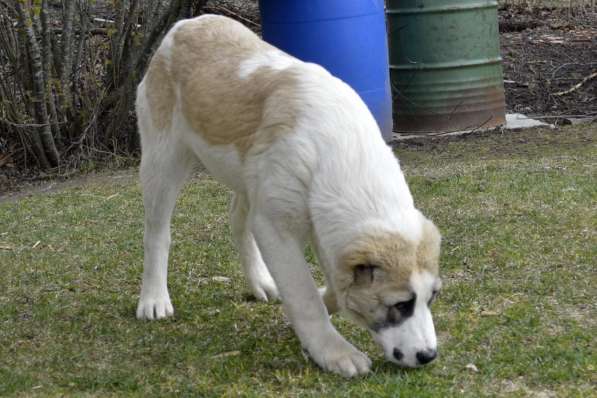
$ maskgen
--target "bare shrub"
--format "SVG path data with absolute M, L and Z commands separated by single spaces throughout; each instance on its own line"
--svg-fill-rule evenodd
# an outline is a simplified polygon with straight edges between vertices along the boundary
M 199 14 L 206 0 L 96 0 L 92 1 L 74 0 L 55 1 L 49 0 L 0 0 L 0 160 L 10 156 L 13 163 L 23 167 L 40 167 L 44 169 L 79 165 L 82 160 L 108 156 L 134 154 L 139 148 L 133 112 L 135 88 L 155 47 L 169 27 L 178 19 Z

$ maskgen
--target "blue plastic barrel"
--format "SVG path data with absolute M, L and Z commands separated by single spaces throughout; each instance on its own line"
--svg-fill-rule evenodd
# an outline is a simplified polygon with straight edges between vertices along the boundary
M 302 60 L 319 64 L 351 86 L 361 97 L 368 106 L 378 123 L 383 136 L 387 141 L 392 135 L 392 103 L 389 77 L 387 36 L 383 0 L 259 0 L 263 38 L 269 43 Z

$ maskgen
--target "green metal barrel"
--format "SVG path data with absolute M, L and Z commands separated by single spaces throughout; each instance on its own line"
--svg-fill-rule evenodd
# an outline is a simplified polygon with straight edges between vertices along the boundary
M 494 127 L 505 123 L 505 103 L 499 41 L 497 10 L 497 0 L 387 0 L 387 14 L 389 26 L 390 66 L 395 124 L 398 131 L 409 132 L 426 132 L 449 131 Z

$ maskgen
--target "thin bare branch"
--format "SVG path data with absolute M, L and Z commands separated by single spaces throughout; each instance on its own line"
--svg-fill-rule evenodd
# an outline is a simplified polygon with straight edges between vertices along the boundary
M 559 92 L 552 94 L 555 96 L 562 96 L 570 94 L 577 90 L 585 84 L 591 80 L 597 77 L 597 71 L 594 72 L 588 76 L 587 76 L 578 83 L 571 87 L 570 89 Z

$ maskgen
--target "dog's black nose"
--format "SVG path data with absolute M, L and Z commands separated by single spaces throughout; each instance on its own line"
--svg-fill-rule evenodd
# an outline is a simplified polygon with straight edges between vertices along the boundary
M 403 358 L 403 354 L 399 349 L 395 348 L 393 351 L 393 355 L 395 359 L 399 361 Z
M 430 350 L 421 351 L 417 352 L 416 357 L 419 363 L 423 365 L 428 363 L 432 361 L 436 358 L 438 352 L 434 349 L 432 349 Z

